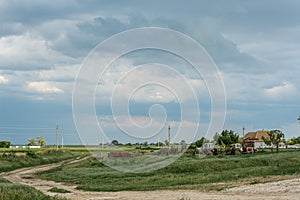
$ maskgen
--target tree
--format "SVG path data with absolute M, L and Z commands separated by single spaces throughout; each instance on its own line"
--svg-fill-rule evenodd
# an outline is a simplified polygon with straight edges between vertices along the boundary
M 143 146 L 148 146 L 148 142 L 146 140 L 144 143 L 143 141 Z
M 300 144 L 300 136 L 296 137 L 294 137 L 287 141 L 287 144 L 290 145 Z
M 170 145 L 168 144 L 170 144 L 168 140 L 165 140 L 165 145 L 168 146 Z
M 195 155 L 199 153 L 199 152 L 198 148 L 202 147 L 205 142 L 208 142 L 205 137 L 203 137 L 201 138 L 195 142 L 190 144 L 186 153 L 191 153 L 189 154 Z M 182 139 L 182 144 L 183 142 L 185 143 L 184 139 L 183 141 Z
M 27 138 L 28 144 L 26 145 L 31 146 L 35 146 L 36 144 L 36 139 L 34 138 L 29 138 L 28 140 Z
M 36 139 L 38 145 L 42 147 L 46 144 L 46 142 L 43 138 L 42 136 L 37 136 Z
M 278 130 L 272 130 L 268 133 L 269 137 L 269 138 L 262 137 L 264 138 L 262 138 L 267 145 L 272 145 L 272 152 L 273 150 L 273 145 L 277 146 L 276 147 L 276 151 L 278 154 L 279 150 L 279 146 L 280 142 L 282 142 L 284 137 L 284 133 L 282 131 Z
M 262 138 L 265 144 L 269 146 L 271 146 L 271 150 L 273 153 L 273 147 L 272 142 L 270 138 L 272 137 L 274 136 L 270 136 L 268 133 L 269 137 L 269 138 L 267 138 L 263 136 Z
M 9 148 L 11 144 L 11 142 L 7 141 L 0 141 L 0 148 Z
M 203 143 L 207 141 L 206 140 L 203 136 L 202 138 L 196 141 L 195 143 L 196 147 L 200 148 L 201 146 L 202 148 Z
M 157 142 L 155 145 L 155 146 L 160 147 L 164 146 L 164 143 L 160 142 Z
M 114 140 L 110 143 L 116 146 L 120 145 L 118 144 L 120 143 L 116 140 Z
M 231 144 L 238 143 L 239 139 L 239 135 L 234 132 L 235 131 L 229 130 L 231 131 L 225 130 L 223 130 L 221 134 L 219 136 L 217 140 L 217 144 L 220 145 L 227 147 L 229 147 Z

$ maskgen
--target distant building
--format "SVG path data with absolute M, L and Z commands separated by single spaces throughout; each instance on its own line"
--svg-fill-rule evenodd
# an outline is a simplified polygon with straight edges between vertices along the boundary
M 294 145 L 287 145 L 287 148 L 293 148 L 297 149 L 300 148 L 300 144 L 296 144 Z
M 202 147 L 203 151 L 205 149 L 213 149 L 215 147 L 214 144 L 215 143 L 203 143 Z
M 263 137 L 267 139 L 269 139 L 270 138 L 268 134 L 271 131 L 265 130 L 259 130 L 255 132 L 249 132 L 244 136 L 243 141 L 243 146 L 253 147 L 254 149 L 263 148 L 272 147 L 267 145 L 266 145 L 264 141 L 263 142 Z
M 34 149 L 41 148 L 41 146 L 26 146 L 28 145 L 24 146 L 20 145 L 21 146 L 10 146 L 10 148 L 21 148 Z

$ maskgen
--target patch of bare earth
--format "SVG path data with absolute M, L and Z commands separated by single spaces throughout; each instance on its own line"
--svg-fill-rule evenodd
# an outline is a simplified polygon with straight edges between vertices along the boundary
M 254 178 L 238 182 L 226 183 L 211 184 L 208 186 L 212 188 L 215 187 L 221 189 L 231 187 L 230 189 L 225 189 L 219 192 L 213 191 L 206 192 L 198 189 L 193 190 L 189 189 L 185 190 L 182 189 L 178 190 L 166 190 L 144 191 L 133 191 L 111 192 L 93 192 L 77 190 L 75 185 L 68 184 L 38 179 L 33 175 L 37 172 L 48 170 L 66 163 L 66 162 L 52 164 L 34 167 L 24 168 L 1 174 L 3 177 L 12 182 L 33 187 L 41 191 L 45 194 L 52 196 L 56 195 L 75 200 L 107 200 L 111 199 L 126 200 L 130 199 L 133 200 L 147 199 L 145 200 L 160 199 L 168 200 L 187 199 L 194 200 L 198 199 L 205 200 L 211 199 L 218 200 L 264 200 L 287 199 L 298 199 L 300 190 L 300 178 L 296 178 L 292 176 L 277 176 L 265 178 Z M 49 192 L 49 190 L 54 187 L 67 190 L 72 193 L 59 193 Z M 71 162 L 78 162 L 82 160 L 81 158 L 80 160 L 70 161 Z M 288 180 L 281 180 L 283 179 L 290 179 Z

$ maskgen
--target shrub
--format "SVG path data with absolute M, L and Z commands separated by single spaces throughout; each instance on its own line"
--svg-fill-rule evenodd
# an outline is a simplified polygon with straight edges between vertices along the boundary
M 0 141 L 0 148 L 9 148 L 11 144 L 11 142 L 7 141 Z
M 32 158 L 37 158 L 37 156 L 35 152 L 33 151 L 28 151 L 27 150 L 26 155 Z

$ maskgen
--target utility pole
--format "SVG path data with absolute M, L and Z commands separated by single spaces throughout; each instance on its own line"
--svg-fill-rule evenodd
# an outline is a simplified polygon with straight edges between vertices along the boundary
M 171 129 L 169 124 L 168 129 L 168 146 L 170 150 L 170 129 Z
M 62 149 L 64 146 L 64 139 L 62 135 Z
M 244 125 L 242 129 L 243 131 L 243 138 L 244 136 L 245 127 Z
M 58 125 L 56 128 L 56 150 L 58 150 Z

